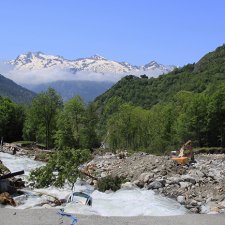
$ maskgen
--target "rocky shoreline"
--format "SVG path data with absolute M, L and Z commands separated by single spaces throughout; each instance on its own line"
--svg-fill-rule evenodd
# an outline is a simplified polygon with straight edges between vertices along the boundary
M 136 153 L 130 156 L 125 155 L 108 153 L 102 156 L 97 156 L 85 166 L 91 168 L 89 172 L 100 178 L 108 176 L 122 176 L 127 178 L 128 182 L 121 185 L 128 188 L 136 186 L 142 188 L 150 189 L 160 194 L 174 199 L 183 205 L 193 213 L 209 213 L 214 214 L 221 213 L 225 213 L 225 154 L 219 154 L 207 155 L 201 154 L 196 156 L 196 163 L 186 166 L 178 165 L 168 156 L 156 156 L 143 153 Z M 95 183 L 94 179 L 89 179 L 88 183 Z
M 193 213 L 208 213 L 212 214 L 225 213 L 225 154 L 200 154 L 195 156 L 196 163 L 182 166 L 173 161 L 170 156 L 156 156 L 140 152 L 130 155 L 126 152 L 122 152 L 115 154 L 109 152 L 101 155 L 96 154 L 92 160 L 84 165 L 83 168 L 88 175 L 91 175 L 86 177 L 86 180 L 89 184 L 96 185 L 99 179 L 109 176 L 125 177 L 127 182 L 121 185 L 124 188 L 130 188 L 137 187 L 152 190 L 159 194 L 176 200 Z M 35 159 L 38 159 L 37 155 L 42 153 L 44 151 L 37 151 L 25 150 L 17 146 L 7 145 L 4 148 L 4 152 L 12 154 L 27 155 Z M 47 152 L 44 154 L 51 154 L 51 152 Z

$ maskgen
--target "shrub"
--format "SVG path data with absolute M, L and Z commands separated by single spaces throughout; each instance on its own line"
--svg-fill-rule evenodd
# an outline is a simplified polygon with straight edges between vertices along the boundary
M 60 150 L 56 151 L 51 157 L 47 163 L 44 167 L 41 167 L 32 171 L 30 175 L 30 180 L 35 182 L 35 186 L 39 188 L 44 187 L 48 187 L 46 186 L 53 185 L 58 187 L 62 187 L 67 180 L 69 184 L 74 184 L 77 178 L 80 174 L 78 167 L 82 164 L 91 159 L 91 155 L 89 150 L 71 149 L 66 148 L 68 149 Z
M 120 189 L 122 183 L 123 183 L 127 180 L 123 177 L 122 177 L 114 176 L 116 177 L 110 176 L 106 176 L 108 177 L 101 178 L 98 182 L 97 187 L 99 191 L 104 192 L 107 190 L 109 190 L 116 191 Z

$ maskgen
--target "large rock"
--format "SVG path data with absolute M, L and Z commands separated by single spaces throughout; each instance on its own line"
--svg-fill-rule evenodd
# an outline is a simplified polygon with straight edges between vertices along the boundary
M 14 187 L 10 185 L 10 181 L 7 179 L 3 180 L 0 180 L 0 194 L 4 192 L 7 192 L 11 194 L 15 193 L 16 191 L 15 187 Z
M 193 183 L 191 184 L 196 184 L 196 179 L 190 175 L 188 173 L 187 175 L 183 175 L 182 174 L 181 179 L 183 179 L 183 181 Z M 199 180 L 198 178 L 197 180 Z
M 193 177 L 201 179 L 201 178 L 205 177 L 205 175 L 202 171 L 195 169 L 193 169 L 189 171 L 189 175 L 191 175 Z
M 190 182 L 181 182 L 179 183 L 181 188 L 186 188 L 192 185 L 191 184 Z
M 122 189 L 133 189 L 138 187 L 134 184 L 130 182 L 125 182 L 127 183 L 123 183 L 121 186 Z
M 148 185 L 147 188 L 148 189 L 158 189 L 163 187 L 163 184 L 161 182 L 157 181 L 154 181 Z
M 9 193 L 5 192 L 3 193 L 1 193 L 0 196 L 0 204 L 4 204 L 5 205 L 10 204 L 8 205 L 16 206 L 16 204 L 14 200 L 10 195 Z
M 144 183 L 148 183 L 149 180 L 154 177 L 154 174 L 153 173 L 145 172 L 147 173 L 142 173 L 139 177 L 138 179 L 139 181 Z
M 183 180 L 179 177 L 177 177 L 173 176 L 175 177 L 170 177 L 166 180 L 166 184 L 167 182 L 169 185 L 176 184 L 180 184 L 178 183 L 182 181 Z

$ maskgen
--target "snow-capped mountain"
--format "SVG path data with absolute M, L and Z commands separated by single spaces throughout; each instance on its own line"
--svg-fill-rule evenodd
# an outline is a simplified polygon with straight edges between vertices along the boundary
M 154 61 L 142 66 L 135 66 L 125 62 L 119 62 L 107 59 L 98 55 L 94 55 L 90 57 L 71 60 L 66 59 L 61 56 L 48 55 L 41 52 L 29 52 L 18 56 L 15 60 L 7 61 L 3 63 L 0 62 L 0 73 L 3 73 L 6 77 L 31 90 L 37 92 L 45 90 L 50 86 L 54 88 L 59 93 L 60 93 L 64 100 L 67 100 L 76 95 L 79 95 L 84 98 L 87 102 L 90 101 L 107 90 L 116 82 L 126 75 L 135 75 L 139 76 L 145 74 L 151 77 L 155 77 L 161 74 L 164 74 L 169 72 L 175 68 L 174 66 L 165 66 Z
M 75 74 L 78 72 L 82 72 L 106 74 L 116 74 L 125 75 L 129 74 L 140 75 L 144 73 L 149 76 L 155 76 L 169 72 L 175 68 L 174 66 L 165 66 L 154 61 L 151 62 L 143 66 L 135 66 L 130 64 L 126 62 L 118 62 L 111 60 L 109 60 L 101 56 L 97 55 L 85 58 L 80 58 L 75 60 L 71 60 L 65 59 L 60 56 L 47 55 L 41 52 L 29 52 L 24 54 L 19 55 L 15 60 L 8 61 L 7 64 L 13 65 L 15 71 L 26 72 L 33 71 L 58 69 L 71 72 Z

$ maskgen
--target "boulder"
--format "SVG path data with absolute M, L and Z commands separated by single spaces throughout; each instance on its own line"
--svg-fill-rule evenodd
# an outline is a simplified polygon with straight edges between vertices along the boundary
M 148 189 L 158 189 L 163 187 L 162 183 L 158 181 L 154 181 L 148 185 L 147 188 Z
M 199 213 L 199 209 L 195 207 L 196 208 L 192 208 L 189 210 L 193 213 Z
M 179 177 L 170 177 L 166 180 L 166 184 L 167 182 L 169 185 L 176 184 L 180 184 L 178 183 L 182 181 L 183 180 Z
M 5 192 L 1 194 L 0 195 L 0 204 L 7 205 L 8 204 L 12 206 L 16 206 L 16 203 L 9 193 Z
M 179 183 L 181 188 L 186 188 L 192 185 L 191 184 L 190 182 L 181 182 Z
M 133 180 L 133 184 L 139 187 L 139 188 L 143 188 L 144 186 L 144 182 L 139 180 L 135 180 L 134 182 Z
M 140 182 L 147 183 L 150 179 L 151 178 L 155 177 L 154 176 L 154 174 L 153 173 L 145 172 L 146 173 L 142 173 L 139 177 L 138 179 Z
M 130 182 L 125 182 L 127 183 L 123 183 L 121 186 L 122 189 L 133 189 L 138 187 L 134 184 Z
M 190 175 L 188 173 L 187 175 L 183 175 L 182 174 L 181 179 L 183 179 L 183 181 L 193 183 L 191 184 L 196 184 L 196 179 Z
M 3 179 L 5 180 L 0 180 L 0 193 L 8 192 L 8 193 L 12 194 L 16 192 L 16 188 L 10 185 L 10 181 L 7 179 Z

